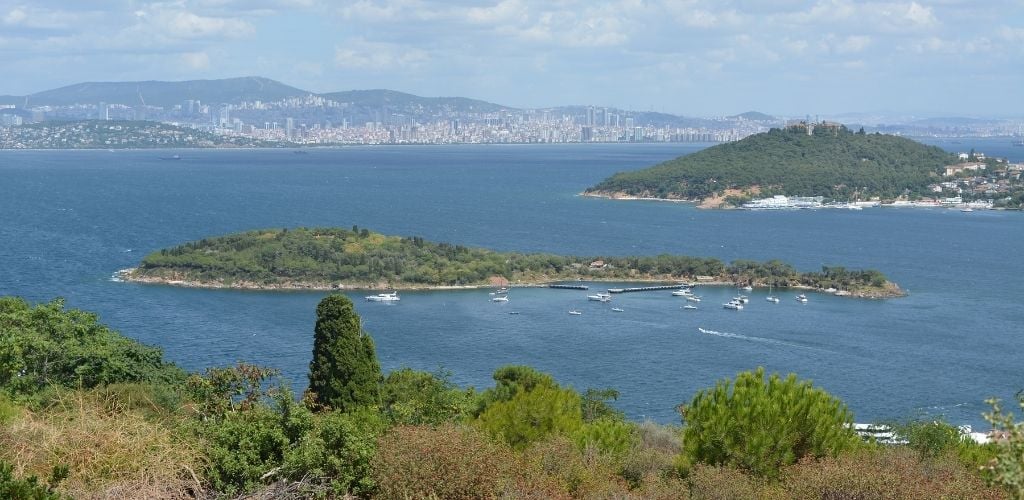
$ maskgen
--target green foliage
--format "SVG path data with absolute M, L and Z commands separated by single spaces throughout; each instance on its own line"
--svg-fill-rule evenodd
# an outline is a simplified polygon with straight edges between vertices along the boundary
M 478 416 L 494 403 L 508 401 L 512 399 L 518 393 L 532 390 L 539 387 L 558 388 L 557 384 L 550 375 L 540 372 L 531 367 L 523 365 L 507 365 L 497 369 L 492 376 L 496 383 L 495 387 L 485 390 L 481 395 L 474 416 Z
M 638 444 L 637 428 L 635 424 L 618 419 L 602 418 L 582 424 L 575 436 L 577 444 L 583 449 L 590 447 L 594 448 L 604 455 L 611 457 L 617 461 L 623 457 Z
M 347 493 L 362 495 L 372 493 L 376 487 L 372 477 L 372 461 L 377 452 L 377 441 L 387 428 L 385 421 L 379 412 L 367 408 L 350 413 L 325 412 L 312 416 L 312 427 L 303 435 L 294 440 L 293 445 L 285 454 L 282 468 L 285 475 L 297 480 L 313 480 L 325 486 L 335 495 L 340 497 Z
M 824 197 L 837 200 L 864 199 L 874 196 L 891 199 L 905 194 L 928 194 L 927 185 L 941 179 L 942 167 L 956 162 L 955 157 L 937 147 L 924 145 L 901 137 L 877 134 L 857 134 L 845 129 L 829 130 L 820 127 L 809 137 L 803 129 L 775 129 L 734 142 L 719 145 L 642 170 L 618 173 L 587 190 L 599 192 L 622 192 L 630 195 L 669 198 L 702 199 L 729 189 L 745 189 L 760 186 L 762 196 L 777 194 Z
M 821 457 L 833 455 L 856 446 L 858 440 L 852 429 L 852 416 L 843 403 L 823 390 L 814 388 L 809 381 L 799 381 L 793 373 L 784 379 L 775 374 L 766 379 L 763 367 L 755 371 L 739 373 L 734 384 L 729 378 L 718 382 L 714 388 L 697 392 L 690 404 L 680 408 L 685 424 L 683 441 L 686 455 L 693 462 L 735 466 L 759 476 L 775 477 L 781 467 L 805 457 Z
M 223 419 L 228 413 L 247 410 L 261 403 L 272 394 L 264 388 L 264 384 L 272 377 L 278 374 L 278 370 L 239 362 L 235 367 L 223 368 L 211 368 L 205 371 L 205 376 L 194 374 L 186 380 L 185 388 L 192 401 L 192 406 L 199 417 L 203 419 Z
M 55 467 L 48 484 L 41 484 L 38 478 L 32 475 L 20 479 L 15 477 L 13 464 L 0 460 L 0 498 L 15 500 L 62 500 L 66 497 L 54 490 L 57 484 L 67 476 L 67 467 Z
M 471 414 L 476 403 L 476 396 L 472 389 L 460 389 L 449 381 L 450 374 L 446 372 L 435 374 L 413 370 L 408 367 L 390 372 L 385 379 L 382 388 L 382 410 L 394 424 L 404 425 L 437 424 L 456 421 Z
M 163 361 L 161 349 L 147 346 L 119 334 L 100 324 L 94 314 L 79 310 L 65 310 L 63 299 L 56 299 L 49 303 L 32 306 L 22 299 L 13 297 L 0 297 L 0 389 L 14 395 L 32 395 L 49 386 L 92 388 L 101 385 L 124 382 L 178 383 L 184 378 L 184 372 L 172 364 Z
M 645 257 L 599 256 L 561 256 L 549 254 L 523 254 L 429 242 L 419 237 L 402 238 L 382 235 L 353 225 L 352 230 L 326 228 L 254 231 L 193 242 L 147 255 L 134 273 L 137 278 L 181 279 L 232 284 L 240 282 L 287 286 L 298 283 L 331 286 L 340 283 L 357 286 L 396 285 L 486 285 L 493 276 L 501 276 L 514 282 L 538 282 L 584 278 L 629 280 L 640 278 L 674 280 L 693 279 L 697 276 L 711 276 L 731 281 L 773 283 L 777 286 L 816 283 L 815 274 L 797 272 L 792 266 L 775 260 L 766 262 L 738 261 L 728 265 L 717 259 L 672 255 Z M 865 274 L 834 267 L 846 274 L 822 276 L 843 284 L 844 290 L 874 284 L 874 279 L 881 274 L 873 270 Z M 604 260 L 606 267 L 591 270 L 590 262 Z
M 541 385 L 528 390 L 519 390 L 510 400 L 496 402 L 488 406 L 478 419 L 480 426 L 493 436 L 498 437 L 515 449 L 521 450 L 530 444 L 553 434 L 573 435 L 582 425 L 580 398 L 576 391 Z
M 992 407 L 992 411 L 984 416 L 1002 436 L 998 443 L 998 450 L 995 460 L 990 469 L 992 481 L 997 485 L 1003 488 L 1016 500 L 1024 499 L 1024 423 L 1016 422 L 1013 413 L 1004 410 L 999 400 L 991 399 L 987 401 Z M 1016 394 L 1016 401 L 1020 409 L 1024 412 L 1024 390 Z
M 351 300 L 344 296 L 335 294 L 325 297 L 318 305 L 312 358 L 309 375 L 309 390 L 318 404 L 334 408 L 344 412 L 361 406 L 379 404 L 380 386 L 382 377 L 372 338 L 361 329 L 359 316 L 355 312 Z
M 251 491 L 261 484 L 281 465 L 285 452 L 290 444 L 282 426 L 280 416 L 268 407 L 260 405 L 245 411 L 232 411 L 216 422 L 207 424 L 204 428 L 207 445 L 208 466 L 206 472 L 207 479 L 216 491 L 230 495 Z
M 585 422 L 590 422 L 598 420 L 616 420 L 621 421 L 625 420 L 625 414 L 608 403 L 609 400 L 617 400 L 619 393 L 617 390 L 611 388 L 599 389 L 588 388 L 582 397 L 581 407 L 582 411 L 582 417 Z

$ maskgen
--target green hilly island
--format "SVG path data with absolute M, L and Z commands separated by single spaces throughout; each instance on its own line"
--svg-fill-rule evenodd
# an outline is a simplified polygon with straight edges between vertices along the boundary
M 780 261 L 759 262 L 740 260 L 727 264 L 717 259 L 674 255 L 632 257 L 610 256 L 569 256 L 505 252 L 427 241 L 419 237 L 388 236 L 353 226 L 352 230 L 330 228 L 265 229 L 200 240 L 148 254 L 138 267 L 121 273 L 124 280 L 200 287 L 270 289 L 413 289 L 485 286 L 500 284 L 534 285 L 564 280 L 675 281 L 695 281 L 720 284 L 747 283 L 759 286 L 796 287 L 837 291 L 863 297 L 889 297 L 901 295 L 901 289 L 876 270 L 848 270 L 842 267 L 823 267 L 820 272 L 801 272 Z
M 944 166 L 959 162 L 955 156 L 937 147 L 929 146 L 898 136 L 854 132 L 839 124 L 815 124 L 810 135 L 805 124 L 753 135 L 739 141 L 719 145 L 642 170 L 618 173 L 586 190 L 587 195 L 618 197 L 625 196 L 700 201 L 711 198 L 730 198 L 734 202 L 746 198 L 776 195 L 799 196 L 819 196 L 838 201 L 866 200 L 873 198 L 888 200 L 906 196 L 911 198 L 928 194 L 928 186 L 942 179 Z

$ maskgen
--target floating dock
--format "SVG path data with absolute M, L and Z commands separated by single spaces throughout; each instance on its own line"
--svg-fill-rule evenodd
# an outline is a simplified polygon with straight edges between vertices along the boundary
M 583 285 L 559 284 L 549 284 L 548 287 L 551 288 L 561 289 L 584 290 L 588 290 L 590 286 Z
M 685 284 L 678 284 L 674 285 L 647 286 L 645 287 L 619 288 L 608 289 L 608 292 L 613 294 L 650 291 L 665 290 L 672 290 L 686 288 L 689 286 Z

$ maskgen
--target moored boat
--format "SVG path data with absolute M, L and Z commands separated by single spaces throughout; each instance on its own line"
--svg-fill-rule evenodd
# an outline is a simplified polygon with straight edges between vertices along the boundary
M 394 292 L 377 294 L 377 295 L 366 296 L 365 298 L 367 301 L 380 302 L 393 302 L 401 300 L 397 291 Z

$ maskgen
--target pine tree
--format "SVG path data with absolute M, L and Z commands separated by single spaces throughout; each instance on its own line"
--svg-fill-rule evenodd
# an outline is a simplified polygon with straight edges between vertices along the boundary
M 362 331 L 360 320 L 350 299 L 343 295 L 334 294 L 324 298 L 318 305 L 313 352 L 309 375 L 309 389 L 317 403 L 345 412 L 358 407 L 378 403 L 379 389 L 382 377 L 373 342 L 369 335 Z

